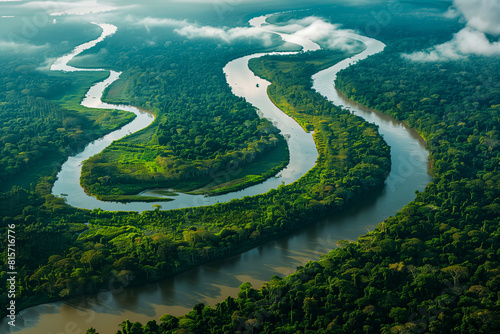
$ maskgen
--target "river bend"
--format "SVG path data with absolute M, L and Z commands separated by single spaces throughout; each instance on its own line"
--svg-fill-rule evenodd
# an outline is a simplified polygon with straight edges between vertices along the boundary
M 229 295 L 235 296 L 239 290 L 237 286 L 246 281 L 257 287 L 273 275 L 283 276 L 293 273 L 296 267 L 303 265 L 310 260 L 315 260 L 333 248 L 338 240 L 355 240 L 361 235 L 375 228 L 377 224 L 397 212 L 415 197 L 415 190 L 423 191 L 431 179 L 428 173 L 426 143 L 413 131 L 400 122 L 345 99 L 335 91 L 333 81 L 339 71 L 360 59 L 358 55 L 314 76 L 314 88 L 336 104 L 344 106 L 368 121 L 376 124 L 390 147 L 392 168 L 383 190 L 376 194 L 351 206 L 346 210 L 309 225 L 284 238 L 271 242 L 230 258 L 200 266 L 192 270 L 158 282 L 130 288 L 71 299 L 67 301 L 44 304 L 21 311 L 17 318 L 18 334 L 65 333 L 70 329 L 73 333 L 82 332 L 91 326 L 103 333 L 114 333 L 118 328 L 117 324 L 125 319 L 145 323 L 152 318 L 158 319 L 163 314 L 183 315 L 198 302 L 213 305 Z M 377 48 L 384 49 L 380 42 L 361 36 L 351 36 L 365 43 L 374 53 Z M 1 332 L 8 332 L 5 320 L 0 326 Z M 242 67 L 248 66 L 242 61 Z
M 91 143 L 85 147 L 83 152 L 69 158 L 63 165 L 52 190 L 53 195 L 65 198 L 67 204 L 72 206 L 91 210 L 98 208 L 109 211 L 140 211 L 151 210 L 153 205 L 160 204 L 163 210 L 203 206 L 227 202 L 231 200 L 265 193 L 271 189 L 275 189 L 280 185 L 293 183 L 303 176 L 315 165 L 318 154 L 312 133 L 307 132 L 292 118 L 284 113 L 272 103 L 267 94 L 267 88 L 271 83 L 254 75 L 248 67 L 248 60 L 266 55 L 291 54 L 295 52 L 273 52 L 269 53 L 259 53 L 234 60 L 227 64 L 223 69 L 226 79 L 234 94 L 244 98 L 260 111 L 259 115 L 271 121 L 287 139 L 289 151 L 289 162 L 285 168 L 278 173 L 276 177 L 269 178 L 263 182 L 238 191 L 215 196 L 194 195 L 182 193 L 178 193 L 168 202 L 130 202 L 126 203 L 102 201 L 86 193 L 80 185 L 81 170 L 83 162 L 92 156 L 99 153 L 113 142 L 150 125 L 154 120 L 153 116 L 140 110 L 136 107 L 110 104 L 102 102 L 102 96 L 106 88 L 119 78 L 121 73 L 110 70 L 110 76 L 105 80 L 96 84 L 90 88 L 81 104 L 86 107 L 109 109 L 118 109 L 133 112 L 137 116 L 132 122 L 117 130 Z M 88 69 L 76 68 L 68 65 L 69 61 L 84 51 L 93 47 L 116 32 L 117 28 L 109 24 L 98 24 L 103 30 L 101 36 L 95 40 L 83 44 L 75 48 L 71 53 L 56 60 L 50 69 L 60 71 L 105 71 L 102 69 Z M 305 38 L 292 38 L 289 34 L 277 33 L 285 40 L 301 43 L 303 51 L 311 51 L 319 49 L 319 45 Z M 269 32 L 263 25 L 267 16 L 261 16 L 250 20 L 252 26 Z M 152 189 L 140 193 L 140 195 L 161 197 Z

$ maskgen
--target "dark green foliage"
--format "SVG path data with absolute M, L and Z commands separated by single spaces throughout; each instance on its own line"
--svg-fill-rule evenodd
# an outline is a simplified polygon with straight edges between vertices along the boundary
M 500 289 L 500 155 L 499 60 L 494 58 L 472 58 L 467 61 L 442 63 L 410 63 L 400 57 L 399 50 L 389 49 L 383 54 L 372 57 L 341 73 L 337 83 L 345 95 L 406 122 L 426 137 L 430 149 L 434 181 L 399 213 L 380 224 L 376 230 L 360 237 L 356 243 L 339 242 L 337 248 L 317 262 L 310 262 L 292 275 L 282 278 L 275 276 L 256 291 L 244 283 L 236 300 L 230 297 L 213 307 L 204 306 L 200 317 L 193 311 L 179 318 L 179 327 L 157 331 L 160 333 L 474 333 L 499 333 L 500 321 L 499 293 Z
M 391 50 L 362 62 L 341 74 L 338 83 L 346 95 L 405 121 L 426 137 L 431 152 L 434 181 L 397 215 L 386 220 L 373 232 L 363 236 L 355 243 L 339 242 L 339 247 L 317 262 L 310 262 L 286 278 L 274 277 L 257 290 L 244 283 L 237 298 L 230 297 L 213 307 L 197 304 L 191 312 L 179 318 L 167 315 L 143 325 L 126 321 L 119 325 L 121 333 L 480 333 L 498 333 L 500 276 L 500 195 L 498 130 L 499 122 L 498 60 L 490 58 L 473 59 L 462 63 L 414 64 L 401 59 L 398 52 L 450 40 L 449 30 L 443 30 L 438 39 L 418 30 L 433 25 L 413 24 L 411 32 L 396 25 L 381 30 L 385 41 L 404 36 L 398 50 Z M 272 98 L 294 115 L 314 115 L 332 117 L 323 110 L 334 110 L 336 116 L 324 123 L 303 117 L 301 123 L 333 137 L 317 137 L 321 156 L 319 166 L 294 186 L 282 187 L 265 195 L 208 208 L 145 212 L 141 214 L 75 210 L 49 195 L 52 180 L 44 179 L 28 190 L 17 188 L 0 196 L 2 227 L 16 223 L 18 247 L 19 307 L 107 288 L 139 283 L 169 275 L 207 260 L 229 255 L 283 234 L 298 226 L 314 220 L 328 209 L 338 209 L 373 184 L 382 182 L 384 169 L 378 170 L 380 178 L 366 180 L 365 153 L 348 151 L 354 142 L 375 151 L 383 163 L 388 149 L 378 141 L 376 150 L 367 144 L 376 138 L 356 131 L 358 126 L 373 129 L 305 92 L 308 67 L 304 66 L 303 79 L 286 85 L 293 77 L 288 77 L 274 88 L 274 93 L 287 92 Z M 29 122 L 11 122 L 24 131 L 33 123 L 48 126 L 36 116 L 42 111 L 34 110 Z M 22 99 L 33 108 L 50 104 L 37 104 L 30 90 L 29 98 Z M 136 55 L 117 64 L 120 69 L 141 58 Z M 313 106 L 299 113 L 296 109 L 304 101 Z M 285 77 L 277 71 L 266 73 L 278 81 Z M 5 286 L 1 286 L 1 304 L 6 305 Z M 374 21 L 373 12 L 366 10 L 366 22 Z M 300 103 L 288 93 L 300 94 Z M 0 158 L 16 156 L 7 151 Z M 405 20 L 407 16 L 401 15 L 392 19 Z M 421 37 L 417 44 L 413 31 Z M 51 131 L 44 140 L 51 141 Z M 345 131 L 349 136 L 337 137 Z M 351 177 L 344 175 L 347 167 Z M 217 148 L 212 141 L 208 147 Z M 2 271 L 0 280 L 6 280 Z
M 212 308 L 205 306 L 200 317 L 191 312 L 179 318 L 179 327 L 160 330 L 155 333 L 175 333 L 182 329 L 192 333 L 470 333 L 498 333 L 500 314 L 498 295 L 500 288 L 500 242 L 498 148 L 489 146 L 482 137 L 497 139 L 499 122 L 480 123 L 480 114 L 487 113 L 493 118 L 498 112 L 487 103 L 482 109 L 466 111 L 461 122 L 477 122 L 471 127 L 439 121 L 435 124 L 424 117 L 421 122 L 423 128 L 433 128 L 427 135 L 434 163 L 435 182 L 395 216 L 380 224 L 377 230 L 359 238 L 357 243 L 339 243 L 340 248 L 334 250 L 317 262 L 310 262 L 294 274 L 284 278 L 274 277 L 257 290 L 243 284 L 237 299 L 229 298 Z M 362 71 L 345 71 L 339 79 L 356 88 L 356 96 L 363 96 L 363 86 L 355 81 L 361 79 L 368 80 L 371 72 L 364 66 Z M 450 95 L 465 94 L 458 91 L 453 93 L 454 81 L 431 81 L 428 86 L 447 86 Z M 436 141 L 437 132 L 449 139 L 446 143 Z M 471 133 L 462 140 L 457 140 L 463 131 Z M 388 77 L 382 77 L 384 82 L 389 82 L 391 73 L 386 71 Z M 474 162 L 465 157 L 474 151 Z M 468 136 L 478 136 L 474 142 L 467 141 Z M 493 60 L 484 59 L 484 67 Z M 445 111 L 441 117 L 446 118 L 451 115 Z M 476 92 L 476 85 L 468 84 L 472 88 Z M 424 65 L 416 65 L 421 71 Z M 439 132 L 442 127 L 448 131 Z
M 21 58 L 15 58 L 2 54 L 2 65 L 0 69 L 0 118 L 2 122 L 2 128 L 0 134 L 0 190 L 8 192 L 13 185 L 28 187 L 42 175 L 51 175 L 67 155 L 75 153 L 83 149 L 84 145 L 129 120 L 129 116 L 114 114 L 114 121 L 105 120 L 109 113 L 101 113 L 98 117 L 90 111 L 86 113 L 80 113 L 62 106 L 55 102 L 61 92 L 73 89 L 75 85 L 69 78 L 49 76 L 46 72 L 37 70 L 31 59 Z M 101 73 L 90 79 L 89 84 L 101 77 L 105 77 L 107 73 Z M 76 99 L 82 99 L 79 95 Z
M 2 121 L 2 130 L 0 136 L 1 151 L 0 162 L 0 183 L 5 184 L 7 180 L 36 166 L 49 155 L 53 159 L 59 159 L 73 150 L 77 149 L 82 142 L 90 140 L 82 130 L 90 129 L 91 125 L 88 119 L 74 112 L 66 110 L 47 100 L 59 91 L 66 89 L 69 84 L 69 80 L 57 80 L 36 72 L 34 66 L 22 65 L 22 61 L 11 59 L 4 59 L 0 68 L 0 117 Z M 4 191 L 10 190 L 4 187 Z
M 218 172 L 223 172 L 231 165 L 244 165 L 248 168 L 231 176 L 227 182 L 233 181 L 232 190 L 239 184 L 246 186 L 263 181 L 285 167 L 288 160 L 284 139 L 268 120 L 259 118 L 254 108 L 248 103 L 232 94 L 221 71 L 228 61 L 228 57 L 221 57 L 221 51 L 205 43 L 192 43 L 188 48 L 182 40 L 169 41 L 168 47 L 155 47 L 133 51 L 120 45 L 113 45 L 117 49 L 114 62 L 125 70 L 124 78 L 108 91 L 107 100 L 122 101 L 154 112 L 157 118 L 154 124 L 147 129 L 113 144 L 100 154 L 90 159 L 84 164 L 81 183 L 88 192 L 101 198 L 113 194 L 136 194 L 145 189 L 160 187 L 188 191 L 208 186 L 206 192 L 214 190 L 212 182 Z M 253 182 L 244 182 L 246 176 L 261 176 Z M 271 167 L 265 170 L 258 168 L 263 162 Z M 114 39 L 120 41 L 120 34 Z
M 389 169 L 389 149 L 377 133 L 374 125 L 367 124 L 361 119 L 329 104 L 319 95 L 310 91 L 310 84 L 305 86 L 310 105 L 303 105 L 301 98 L 288 100 L 288 111 L 301 117 L 313 126 L 320 156 L 317 165 L 299 181 L 287 186 L 282 186 L 265 194 L 206 207 L 167 211 L 155 210 L 141 213 L 107 212 L 97 209 L 90 212 L 66 207 L 62 200 L 49 195 L 50 183 L 43 179 L 36 188 L 26 194 L 30 200 L 22 212 L 13 212 L 4 218 L 4 224 L 15 223 L 19 230 L 18 241 L 24 252 L 18 255 L 19 276 L 24 278 L 17 299 L 21 308 L 36 302 L 59 299 L 82 293 L 94 293 L 102 289 L 138 284 L 168 276 L 210 260 L 240 252 L 290 232 L 299 227 L 316 220 L 327 212 L 336 212 L 369 191 L 382 185 Z M 320 57 L 312 58 L 318 67 L 301 67 L 301 61 L 307 61 L 309 54 L 293 60 L 288 66 L 292 66 L 294 71 L 306 77 L 325 64 L 340 58 L 338 54 L 324 54 Z M 323 105 L 321 115 L 313 118 L 311 109 L 317 104 Z M 179 321 L 179 326 L 194 328 L 196 323 L 188 319 Z M 16 207 L 16 194 L 5 195 L 5 201 Z M 275 92 L 296 83 L 284 81 Z M 313 301 L 306 309 L 313 310 L 315 305 Z M 178 325 L 174 321 L 169 321 L 170 328 Z M 129 331 L 129 325 L 125 323 L 123 330 Z M 275 72 L 276 79 L 283 74 Z M 281 98 L 277 92 L 275 100 Z M 130 326 L 137 330 L 137 324 Z M 48 243 L 52 247 L 42 247 Z

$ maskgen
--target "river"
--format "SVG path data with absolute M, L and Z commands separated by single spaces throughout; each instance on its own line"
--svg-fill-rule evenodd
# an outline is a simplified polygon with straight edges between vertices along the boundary
M 398 211 L 415 197 L 415 190 L 423 191 L 431 179 L 428 173 L 428 153 L 425 149 L 425 142 L 411 129 L 387 116 L 366 109 L 339 96 L 333 86 L 333 79 L 338 71 L 347 67 L 362 56 L 358 55 L 314 76 L 314 88 L 335 103 L 346 106 L 355 114 L 379 126 L 379 131 L 391 148 L 392 168 L 384 189 L 364 200 L 360 201 L 341 213 L 335 214 L 299 230 L 286 237 L 255 248 L 237 256 L 204 265 L 179 275 L 151 284 L 105 292 L 96 295 L 79 297 L 62 302 L 44 304 L 21 311 L 16 320 L 20 334 L 63 333 L 84 333 L 91 325 L 101 333 L 115 333 L 120 322 L 125 320 L 146 322 L 152 318 L 157 319 L 164 313 L 176 315 L 184 314 L 199 302 L 212 305 L 230 295 L 235 296 L 241 283 L 248 281 L 256 288 L 273 275 L 285 275 L 293 273 L 295 268 L 326 253 L 333 248 L 338 240 L 355 240 L 361 235 L 375 228 L 377 224 Z M 364 56 L 384 48 L 380 42 L 357 35 L 351 36 L 367 44 Z M 241 61 L 241 72 L 245 71 L 246 63 Z M 4 321 L 0 330 L 7 328 Z M 109 284 L 118 285 L 112 279 Z
M 136 211 L 140 212 L 153 209 L 153 205 L 159 204 L 165 210 L 195 207 L 227 202 L 231 200 L 265 193 L 271 189 L 276 189 L 279 185 L 293 183 L 307 173 L 315 164 L 318 154 L 312 134 L 305 131 L 296 121 L 279 110 L 270 100 L 267 95 L 267 89 L 269 82 L 254 75 L 248 67 L 248 60 L 268 54 L 275 55 L 279 54 L 286 55 L 295 52 L 272 52 L 270 53 L 259 53 L 234 60 L 228 63 L 223 69 L 226 79 L 234 94 L 244 98 L 260 111 L 260 116 L 268 119 L 286 136 L 290 155 L 288 165 L 274 177 L 269 178 L 263 182 L 235 192 L 214 196 L 195 195 L 179 193 L 168 202 L 131 202 L 125 203 L 102 201 L 92 196 L 88 195 L 80 185 L 80 177 L 83 162 L 103 150 L 113 142 L 150 125 L 154 120 L 153 116 L 133 106 L 115 105 L 102 102 L 102 96 L 106 88 L 119 78 L 121 72 L 109 71 L 110 75 L 107 79 L 92 86 L 87 93 L 81 104 L 86 107 L 109 109 L 118 109 L 132 112 L 137 116 L 133 121 L 121 128 L 87 145 L 82 152 L 69 158 L 62 166 L 52 190 L 53 195 L 65 198 L 67 204 L 75 207 L 92 210 L 98 208 L 109 211 Z M 57 59 L 50 70 L 71 72 L 88 70 L 67 65 L 73 58 L 84 51 L 93 47 L 116 32 L 117 28 L 109 24 L 98 24 L 103 30 L 101 36 L 95 40 L 83 44 L 75 48 L 72 52 Z M 290 38 L 290 34 L 276 33 L 286 40 L 301 44 L 303 51 L 312 51 L 321 48 L 317 44 L 305 38 Z M 259 29 L 268 30 L 262 26 L 267 16 L 261 16 L 250 20 L 251 25 Z M 158 196 L 155 189 L 151 189 L 139 193 L 145 196 Z M 87 69 L 93 71 L 105 71 L 102 69 Z

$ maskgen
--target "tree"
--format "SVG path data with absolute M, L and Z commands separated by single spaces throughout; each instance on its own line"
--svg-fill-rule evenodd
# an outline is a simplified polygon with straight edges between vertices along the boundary
M 316 312 L 318 304 L 314 297 L 306 297 L 303 302 L 303 309 L 307 317 L 308 315 L 310 320 L 312 321 L 314 315 L 315 317 L 316 313 Z
M 396 322 L 400 324 L 405 324 L 409 319 L 409 313 L 407 309 L 398 307 L 392 307 L 389 313 L 389 317 L 393 318 L 395 321 Z
M 466 268 L 458 265 L 455 265 L 440 269 L 445 273 L 449 274 L 453 279 L 454 288 L 456 287 L 459 282 L 459 278 L 463 276 L 466 276 L 468 272 Z
M 177 328 L 179 324 L 179 319 L 176 317 L 169 314 L 165 314 L 160 317 L 160 321 L 161 323 L 160 327 L 165 331 L 171 330 Z

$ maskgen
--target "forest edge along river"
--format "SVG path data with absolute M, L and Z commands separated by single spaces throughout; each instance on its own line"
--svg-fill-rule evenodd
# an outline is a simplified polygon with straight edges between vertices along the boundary
M 212 305 L 230 295 L 235 296 L 241 283 L 248 281 L 256 288 L 273 275 L 283 276 L 293 273 L 296 267 L 303 265 L 309 260 L 315 260 L 335 247 L 337 240 L 355 240 L 384 220 L 398 211 L 415 197 L 415 190 L 423 190 L 431 180 L 428 171 L 427 154 L 424 141 L 411 129 L 387 116 L 372 111 L 342 98 L 334 88 L 333 81 L 338 71 L 349 66 L 353 62 L 361 58 L 357 55 L 334 66 L 315 75 L 313 87 L 336 104 L 343 105 L 357 115 L 379 126 L 379 131 L 391 148 L 392 169 L 386 182 L 386 187 L 378 193 L 351 206 L 342 212 L 309 225 L 281 239 L 270 242 L 233 257 L 206 264 L 178 275 L 153 283 L 124 289 L 116 280 L 109 283 L 119 289 L 75 298 L 69 300 L 35 306 L 22 311 L 17 318 L 21 334 L 42 333 L 66 333 L 69 328 L 83 332 L 92 326 L 102 333 L 114 333 L 118 328 L 118 324 L 126 319 L 145 323 L 152 318 L 158 319 L 163 314 L 183 315 L 199 302 Z M 373 53 L 378 48 L 384 48 L 377 41 L 353 34 L 352 37 L 367 43 L 371 41 Z M 364 54 L 371 52 L 369 44 Z M 0 328 L 5 329 L 5 322 Z M 249 65 L 242 63 L 245 68 Z
M 262 117 L 266 118 L 286 136 L 289 149 L 289 164 L 278 173 L 277 177 L 272 177 L 260 183 L 241 190 L 215 196 L 209 196 L 178 193 L 167 202 L 129 202 L 125 203 L 102 201 L 86 193 L 80 185 L 80 179 L 83 162 L 103 150 L 113 142 L 150 125 L 154 121 L 153 116 L 140 110 L 136 107 L 104 103 L 101 99 L 107 87 L 117 80 L 121 73 L 112 71 L 107 79 L 94 85 L 90 88 L 81 104 L 86 107 L 125 110 L 135 113 L 136 117 L 133 121 L 121 128 L 87 145 L 83 152 L 69 158 L 63 165 L 52 190 L 53 195 L 65 198 L 67 204 L 75 207 L 92 210 L 98 208 L 109 211 L 136 211 L 140 212 L 153 209 L 153 205 L 161 205 L 163 210 L 177 209 L 210 205 L 227 202 L 234 199 L 262 194 L 283 184 L 287 185 L 296 181 L 314 167 L 318 154 L 312 133 L 307 132 L 292 118 L 284 113 L 272 103 L 267 94 L 267 88 L 271 83 L 254 75 L 248 67 L 248 61 L 253 58 L 269 55 L 283 55 L 292 54 L 297 52 L 273 52 L 269 53 L 260 53 L 236 59 L 228 63 L 223 69 L 228 83 L 235 95 L 243 97 L 261 112 Z M 93 47 L 116 32 L 117 28 L 109 24 L 97 24 L 104 30 L 99 38 L 76 47 L 71 53 L 56 60 L 50 70 L 63 71 L 85 71 L 86 69 L 77 68 L 67 65 L 69 61 L 82 52 Z M 304 51 L 312 51 L 321 48 L 315 43 L 304 38 L 294 42 L 301 42 Z M 267 16 L 262 16 L 251 20 L 251 24 L 257 28 L 265 30 L 262 26 Z M 138 195 L 163 197 L 157 194 L 156 188 L 142 192 Z M 284 40 L 289 39 L 290 34 L 280 34 Z M 92 71 L 107 71 L 102 69 L 88 69 Z

